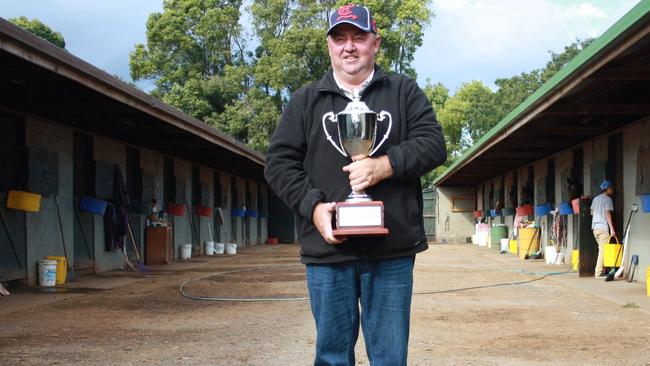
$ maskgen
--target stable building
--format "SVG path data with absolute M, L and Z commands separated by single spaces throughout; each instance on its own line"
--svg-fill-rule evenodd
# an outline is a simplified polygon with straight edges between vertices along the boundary
M 644 283 L 646 267 L 650 265 L 650 122 L 650 2 L 641 2 L 629 12 L 498 124 L 450 167 L 435 183 L 438 201 L 436 235 L 438 241 L 467 242 L 476 232 L 479 219 L 491 226 L 505 225 L 511 237 L 517 209 L 540 229 L 542 248 L 552 246 L 559 247 L 560 262 L 571 263 L 573 254 L 579 256 L 578 270 L 581 276 L 593 275 L 597 251 L 591 228 L 589 198 L 600 194 L 599 184 L 606 178 L 615 183 L 615 226 L 622 241 L 627 218 L 631 217 L 627 256 L 623 259 L 627 267 L 634 254 L 639 260 L 635 278 Z M 553 223 L 559 222 L 565 227 L 563 241 L 553 236 Z M 630 213 L 634 204 L 639 206 L 638 213 Z M 557 208 L 561 216 L 555 220 L 553 213 Z M 493 247 L 500 249 L 498 243 L 492 243 Z
M 0 150 L 4 160 L 0 181 L 0 281 L 24 281 L 30 285 L 37 283 L 37 261 L 46 256 L 66 256 L 73 275 L 107 271 L 124 267 L 123 252 L 106 241 L 106 215 L 98 214 L 84 205 L 100 203 L 114 204 L 116 185 L 123 185 L 129 200 L 128 217 L 136 245 L 145 255 L 145 228 L 152 200 L 156 200 L 158 209 L 168 213 L 171 230 L 171 254 L 177 259 L 181 245 L 191 243 L 194 254 L 203 254 L 203 242 L 210 240 L 247 246 L 263 243 L 267 240 L 270 191 L 263 178 L 264 156 L 208 125 L 127 84 L 65 51 L 0 18 Z M 7 208 L 10 192 L 20 200 L 38 199 L 28 211 Z M 129 255 L 133 257 L 131 243 L 126 242 Z

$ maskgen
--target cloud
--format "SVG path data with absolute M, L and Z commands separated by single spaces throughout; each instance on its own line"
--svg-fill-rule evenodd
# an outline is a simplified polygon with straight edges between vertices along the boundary
M 609 0 L 600 1 L 598 6 L 588 2 L 539 0 L 434 0 L 433 8 L 436 14 L 431 26 L 426 30 L 423 45 L 416 54 L 414 64 L 421 84 L 428 78 L 435 82 L 441 81 L 453 91 L 466 81 L 479 80 L 494 87 L 493 82 L 496 78 L 507 77 L 541 67 L 549 59 L 548 50 L 559 51 L 577 38 L 597 37 L 637 2 L 632 0 L 615 1 Z
M 145 30 L 147 17 L 150 13 L 162 10 L 162 0 L 140 0 L 136 1 L 124 0 L 100 1 L 74 0 L 49 0 L 45 2 L 38 0 L 5 1 L 0 10 L 0 17 L 9 18 L 22 15 L 31 18 L 37 18 L 57 31 L 61 32 L 65 39 L 68 51 L 94 65 L 112 74 L 116 74 L 125 79 L 130 81 L 129 68 L 129 54 L 136 43 L 146 42 Z
M 570 7 L 566 13 L 568 17 L 599 18 L 606 18 L 607 15 L 603 9 L 597 7 L 591 4 L 587 3 L 582 3 Z

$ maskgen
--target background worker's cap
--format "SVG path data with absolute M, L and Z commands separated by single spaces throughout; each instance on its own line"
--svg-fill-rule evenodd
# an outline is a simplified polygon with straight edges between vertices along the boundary
M 350 24 L 355 26 L 365 32 L 371 32 L 377 34 L 377 30 L 376 23 L 370 11 L 367 7 L 353 4 L 349 4 L 341 7 L 330 15 L 328 34 L 328 36 L 335 27 L 341 24 Z
M 609 180 L 604 180 L 600 185 L 601 191 L 604 191 L 608 189 L 609 188 L 613 187 L 613 183 Z

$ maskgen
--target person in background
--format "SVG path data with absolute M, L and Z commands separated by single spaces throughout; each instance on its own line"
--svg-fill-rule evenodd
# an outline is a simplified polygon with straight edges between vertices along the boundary
M 609 241 L 611 237 L 616 237 L 616 231 L 613 222 L 613 217 L 614 205 L 611 197 L 614 193 L 614 185 L 610 180 L 604 180 L 600 186 L 602 193 L 594 198 L 591 205 L 592 221 L 592 228 L 594 236 L 598 244 L 598 254 L 597 263 L 595 269 L 595 277 L 605 277 L 607 274 L 604 269 L 603 263 L 604 261 L 604 247 Z

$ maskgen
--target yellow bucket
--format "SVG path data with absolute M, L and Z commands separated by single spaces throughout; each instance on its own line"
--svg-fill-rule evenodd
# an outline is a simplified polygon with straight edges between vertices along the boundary
M 57 262 L 56 273 L 56 283 L 57 285 L 64 284 L 66 280 L 67 274 L 67 262 L 65 257 L 63 256 L 47 256 L 46 259 L 50 260 L 54 260 Z
M 517 241 L 515 240 L 510 240 L 509 245 L 509 253 L 516 255 L 517 253 Z
M 572 267 L 573 271 L 578 271 L 579 269 L 579 250 L 572 250 L 572 255 L 571 259 Z
M 518 234 L 519 232 L 519 249 L 518 254 L 520 259 L 525 259 L 527 255 L 531 255 L 539 251 L 540 245 L 540 235 L 538 228 L 520 228 Z
M 611 242 L 612 238 L 610 236 L 610 243 L 604 245 L 604 267 L 620 267 L 622 262 L 622 245 L 618 243 L 618 239 L 614 238 L 617 241 L 613 243 Z
M 7 208 L 24 211 L 31 212 L 40 212 L 40 207 L 41 195 L 33 193 L 21 191 L 9 191 L 7 201 Z

